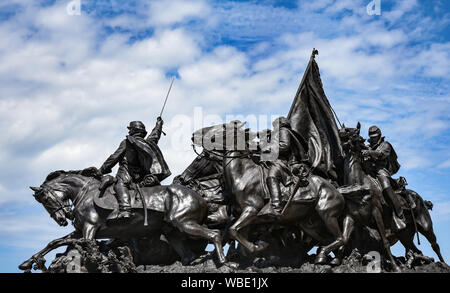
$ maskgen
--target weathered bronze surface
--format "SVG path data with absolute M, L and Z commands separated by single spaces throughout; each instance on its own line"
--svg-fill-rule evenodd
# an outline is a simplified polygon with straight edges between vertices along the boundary
M 315 272 L 366 272 L 374 253 L 380 255 L 380 271 L 408 271 L 415 267 L 423 267 L 425 271 L 450 271 L 440 252 L 429 211 L 434 206 L 412 190 L 406 188 L 406 178 L 391 178 L 400 168 L 395 150 L 377 126 L 369 127 L 369 145 L 360 133 L 361 125 L 351 128 L 340 124 L 324 92 L 315 56 L 319 52 L 314 49 L 288 115 L 275 120 L 271 131 L 254 132 L 243 128 L 244 122 L 234 121 L 197 130 L 193 135 L 194 151 L 198 146 L 204 149 L 182 174 L 175 177 L 171 185 L 160 185 L 171 173 L 157 144 L 162 132 L 163 121 L 159 116 L 155 127 L 148 137 L 143 123 L 137 120 L 130 123 L 128 136 L 100 168 L 90 167 L 83 170 L 51 172 L 40 187 L 31 187 L 35 198 L 59 225 L 64 226 L 71 220 L 76 231 L 53 241 L 18 267 L 25 271 L 31 271 L 33 267 L 46 272 L 122 272 L 155 271 L 154 265 L 166 265 L 169 272 L 240 272 L 257 267 L 262 272 L 282 271 Z M 412 239 L 420 233 L 429 241 L 440 262 L 423 255 Z M 57 256 L 49 267 L 45 266 L 45 254 L 60 246 L 67 246 L 66 252 Z M 390 247 L 399 240 L 405 249 L 405 258 L 393 257 Z M 214 254 L 204 254 L 207 243 L 214 244 Z M 120 167 L 115 177 L 107 175 L 117 163 Z M 313 247 L 319 247 L 317 254 L 307 255 Z M 243 147 L 238 147 L 239 137 L 244 139 Z M 229 243 L 227 257 L 222 247 Z M 212 137 L 219 138 L 210 146 Z M 276 149 L 276 157 L 270 156 Z

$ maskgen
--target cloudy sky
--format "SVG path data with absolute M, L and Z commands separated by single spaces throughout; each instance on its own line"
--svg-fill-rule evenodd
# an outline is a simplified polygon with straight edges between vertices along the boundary
M 369 125 L 378 124 L 397 151 L 402 168 L 398 174 L 407 177 L 410 187 L 435 204 L 432 215 L 444 258 L 450 259 L 450 151 L 449 144 L 450 110 L 450 9 L 448 1 L 381 0 L 381 15 L 369 15 L 366 10 L 369 0 L 266 1 L 226 1 L 178 0 L 156 1 L 81 0 L 81 15 L 67 10 L 70 0 L 40 1 L 2 0 L 0 6 L 0 193 L 0 272 L 15 272 L 19 264 L 51 240 L 70 232 L 70 228 L 60 228 L 33 198 L 28 186 L 41 184 L 49 172 L 60 169 L 80 169 L 101 164 L 126 135 L 126 126 L 132 120 L 141 120 L 151 129 L 158 115 L 172 76 L 176 78 L 164 115 L 166 136 L 161 138 L 160 145 L 173 174 L 180 174 L 194 157 L 188 139 L 198 122 L 193 117 L 223 119 L 230 116 L 255 117 L 287 114 L 313 47 L 319 50 L 318 62 L 325 91 L 341 121 L 350 126 L 360 121 L 366 134 Z M 436 257 L 424 240 L 421 249 L 428 255 Z M 260 130 L 269 127 L 258 119 Z M 397 246 L 396 255 L 404 252 Z

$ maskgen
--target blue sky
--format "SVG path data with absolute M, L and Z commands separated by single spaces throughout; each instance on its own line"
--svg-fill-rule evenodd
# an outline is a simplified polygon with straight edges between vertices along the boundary
M 340 120 L 350 127 L 360 121 L 366 134 L 369 125 L 378 124 L 397 150 L 402 167 L 398 175 L 407 177 L 410 187 L 435 204 L 432 214 L 437 236 L 445 258 L 450 259 L 450 175 L 449 123 L 450 99 L 450 9 L 448 1 L 381 0 L 381 15 L 368 15 L 366 10 L 369 0 L 265 1 L 154 1 L 82 0 L 81 16 L 69 16 L 65 7 L 72 1 L 33 1 L 3 0 L 0 5 L 0 123 L 2 131 L 0 140 L 0 272 L 17 272 L 17 265 L 51 240 L 69 233 L 71 228 L 60 228 L 31 196 L 30 185 L 40 185 L 49 172 L 58 169 L 79 169 L 93 165 L 98 166 L 117 146 L 126 133 L 126 126 L 130 120 L 142 120 L 150 128 L 158 114 L 172 75 L 177 77 L 164 115 L 166 136 L 161 139 L 160 145 L 174 174 L 178 174 L 195 158 L 189 144 L 189 133 L 194 130 L 193 123 L 179 123 L 194 116 L 194 107 L 202 107 L 203 115 L 232 115 L 287 114 L 313 47 L 319 50 L 318 62 L 325 91 Z M 421 249 L 428 255 L 436 257 L 423 238 Z M 400 246 L 394 250 L 397 255 L 404 254 Z

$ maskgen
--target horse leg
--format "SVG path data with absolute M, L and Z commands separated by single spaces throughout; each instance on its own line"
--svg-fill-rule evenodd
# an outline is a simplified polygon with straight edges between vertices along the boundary
M 245 227 L 252 223 L 252 222 L 256 217 L 258 211 L 252 207 L 246 207 L 243 211 L 240 216 L 236 221 L 229 229 L 229 231 L 231 238 L 236 240 L 247 249 L 251 253 L 262 250 L 267 247 L 263 245 L 259 246 L 254 244 L 249 241 L 238 232 Z
M 413 240 L 414 236 L 414 231 L 411 231 L 411 229 L 402 229 L 398 235 L 398 238 L 402 245 L 404 246 L 405 250 L 405 254 L 406 262 L 405 264 L 408 269 L 412 268 L 412 265 L 415 259 L 415 254 L 421 254 L 421 252 L 415 245 Z
M 332 260 L 330 264 L 333 265 L 340 265 L 342 262 L 344 251 L 349 241 L 355 226 L 354 225 L 354 220 L 351 216 L 347 215 L 344 219 L 343 224 L 343 234 L 342 232 L 343 238 L 343 245 L 339 248 L 338 249 L 335 254 L 336 257 Z
M 418 226 L 418 228 L 419 232 L 425 236 L 429 242 L 431 244 L 432 248 L 437 255 L 440 261 L 444 263 L 445 263 L 440 251 L 440 248 L 437 242 L 436 236 L 432 227 L 431 227 L 427 230 L 424 229 L 420 226 Z
M 82 232 L 83 238 L 87 240 L 93 240 L 95 239 L 95 235 L 97 231 L 98 227 L 96 225 L 86 222 L 83 227 Z
M 53 240 L 47 244 L 45 248 L 35 254 L 27 260 L 22 263 L 18 268 L 21 270 L 31 270 L 34 263 L 39 259 L 43 258 L 46 254 L 55 249 L 59 247 L 73 243 L 74 240 L 78 238 L 78 231 L 75 231 L 63 237 Z
M 332 234 L 335 240 L 335 241 L 328 245 L 322 248 L 316 258 L 315 263 L 316 264 L 324 264 L 326 263 L 327 255 L 332 251 L 338 249 L 345 244 L 344 243 L 343 235 L 340 229 L 338 221 L 336 217 L 324 217 L 323 219 L 328 229 Z
M 338 216 L 341 214 L 344 203 L 342 199 L 342 201 L 337 200 L 334 192 L 327 189 L 323 189 L 320 193 L 318 202 L 316 206 L 316 210 L 320 217 L 323 221 L 329 232 L 331 233 L 335 240 L 330 244 L 322 248 L 318 254 L 315 261 L 316 264 L 322 264 L 326 263 L 327 256 L 330 252 L 339 248 L 344 245 L 344 240 L 343 235 L 340 228 L 338 220 Z
M 383 242 L 384 247 L 392 264 L 394 272 L 400 272 L 400 269 L 396 263 L 391 252 L 390 248 L 390 244 L 386 236 L 385 228 L 381 212 L 379 208 L 375 207 L 373 210 L 372 214 L 374 218 L 379 232 Z
M 218 257 L 220 263 L 225 263 L 226 261 L 225 255 L 223 250 L 221 234 L 219 230 L 212 230 L 202 226 L 197 223 L 193 221 L 182 222 L 174 223 L 181 231 L 189 235 L 206 239 L 214 244 Z
M 172 231 L 172 232 L 165 235 L 168 240 L 170 245 L 181 258 L 181 261 L 183 265 L 187 265 L 191 263 L 196 257 L 196 256 L 187 246 L 186 248 L 186 244 L 183 240 L 183 236 L 182 233 L 177 230 Z

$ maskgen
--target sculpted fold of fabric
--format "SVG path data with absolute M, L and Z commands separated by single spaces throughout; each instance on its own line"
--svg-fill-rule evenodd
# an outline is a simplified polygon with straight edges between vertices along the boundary
M 312 57 L 297 92 L 288 115 L 293 130 L 299 133 L 308 141 L 310 162 L 313 168 L 320 174 L 337 181 L 338 177 L 336 169 L 343 156 L 338 130 L 330 104 L 325 94 L 323 89 L 318 66 L 313 57 Z

